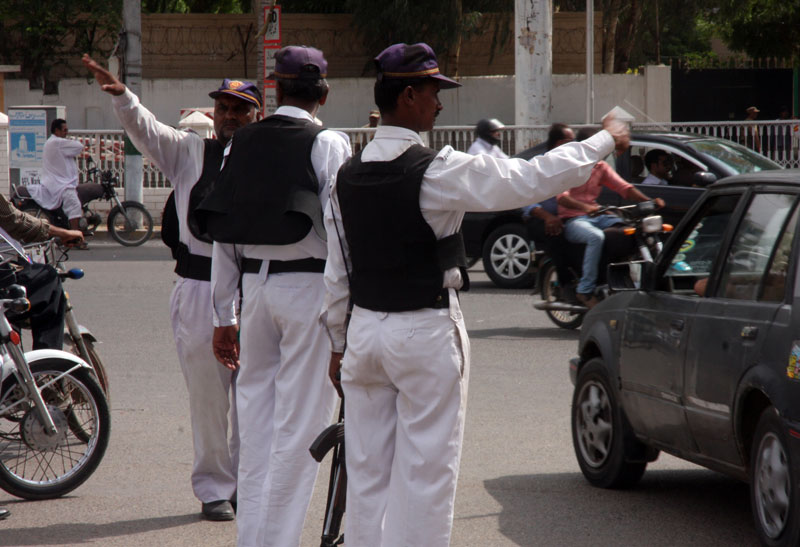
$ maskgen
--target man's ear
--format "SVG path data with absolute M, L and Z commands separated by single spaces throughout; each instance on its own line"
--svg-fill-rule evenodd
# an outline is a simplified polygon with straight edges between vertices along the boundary
M 416 98 L 416 91 L 412 86 L 408 86 L 401 92 L 400 96 L 401 100 L 405 102 L 406 104 L 410 105 L 414 103 Z
M 328 88 L 320 98 L 319 101 L 319 105 L 321 106 L 325 104 L 326 103 L 330 88 Z

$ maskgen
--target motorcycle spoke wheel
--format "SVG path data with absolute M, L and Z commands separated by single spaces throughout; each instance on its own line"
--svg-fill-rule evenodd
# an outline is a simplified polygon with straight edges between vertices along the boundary
M 134 202 L 123 202 L 124 211 L 117 206 L 110 212 L 108 220 L 108 229 L 113 238 L 119 243 L 125 246 L 137 246 L 146 242 L 151 236 L 153 232 L 153 222 L 152 217 L 148 211 L 141 204 Z
M 61 496 L 78 487 L 93 473 L 105 453 L 110 431 L 110 418 L 107 404 L 97 383 L 86 370 L 77 370 L 57 378 L 74 365 L 70 362 L 48 366 L 47 363 L 35 363 L 31 368 L 37 385 L 45 386 L 41 393 L 57 428 L 56 435 L 48 435 L 40 423 L 35 409 L 28 400 L 15 406 L 8 416 L 0 415 L 0 487 L 13 495 L 28 499 L 47 499 Z M 24 392 L 12 378 L 12 385 L 4 387 L 0 408 L 6 408 L 21 400 Z

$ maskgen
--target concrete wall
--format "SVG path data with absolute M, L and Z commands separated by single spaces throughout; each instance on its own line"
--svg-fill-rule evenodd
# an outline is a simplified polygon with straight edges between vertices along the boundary
M 648 66 L 644 75 L 595 75 L 595 110 L 598 118 L 617 104 L 635 116 L 637 121 L 671 121 L 670 98 L 670 67 Z M 66 106 L 69 125 L 74 129 L 116 129 L 120 127 L 111 107 L 109 96 L 101 91 L 97 84 L 83 79 L 70 79 L 61 81 L 58 95 L 43 96 L 42 91 L 30 91 L 25 80 L 6 81 L 6 106 L 47 104 Z M 436 125 L 472 125 L 483 117 L 495 117 L 510 125 L 514 119 L 514 76 L 509 76 L 462 77 L 463 87 L 440 93 L 444 108 Z M 210 106 L 212 102 L 207 93 L 219 86 L 220 81 L 203 79 L 145 79 L 142 83 L 142 101 L 164 123 L 177 126 L 181 108 Z M 373 79 L 369 78 L 330 79 L 332 90 L 327 104 L 322 107 L 319 116 L 328 127 L 359 127 L 366 124 L 369 110 L 373 108 Z M 553 75 L 552 120 L 568 123 L 583 123 L 585 114 L 585 77 L 581 75 Z
M 8 196 L 10 189 L 9 160 L 8 122 L 8 118 L 4 113 L 0 112 L 0 191 L 3 195 Z

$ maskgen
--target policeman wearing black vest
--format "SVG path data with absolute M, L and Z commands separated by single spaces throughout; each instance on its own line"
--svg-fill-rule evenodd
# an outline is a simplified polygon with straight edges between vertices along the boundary
M 456 292 L 465 286 L 463 245 L 457 235 L 465 212 L 503 210 L 537 202 L 586 181 L 594 164 L 619 146 L 628 146 L 627 129 L 617 122 L 606 121 L 606 129 L 585 142 L 564 145 L 545 155 L 527 161 L 461 153 L 448 146 L 437 152 L 426 147 L 418 132 L 430 131 L 441 108 L 438 91 L 460 85 L 440 74 L 435 54 L 429 46 L 421 43 L 392 45 L 375 58 L 378 74 L 373 93 L 383 121 L 371 142 L 340 169 L 326 216 L 329 255 L 325 275 L 327 293 L 322 317 L 329 330 L 333 349 L 330 364 L 330 379 L 344 392 L 346 409 L 345 443 L 348 478 L 345 536 L 348 547 L 399 545 L 442 547 L 449 545 L 465 415 L 470 358 L 469 343 Z M 346 315 L 349 298 L 353 304 L 344 353 Z
M 200 216 L 213 240 L 212 287 L 215 326 L 214 350 L 221 363 L 239 371 L 236 386 L 241 445 L 238 484 L 238 546 L 298 546 L 317 471 L 317 465 L 307 452 L 316 435 L 331 422 L 336 396 L 325 373 L 330 352 L 329 340 L 318 318 L 324 294 L 323 273 L 327 250 L 322 212 L 327 203 L 329 188 L 340 166 L 350 155 L 349 141 L 343 134 L 327 130 L 314 123 L 317 110 L 328 98 L 327 63 L 319 50 L 303 46 L 287 46 L 276 53 L 275 73 L 278 108 L 275 114 L 237 131 L 228 148 L 219 180 L 199 208 Z M 240 355 L 234 304 L 240 276 L 242 291 Z
M 169 179 L 174 189 L 173 195 L 178 224 L 178 241 L 172 252 L 177 259 L 175 271 L 179 276 L 170 301 L 173 331 L 179 359 L 189 393 L 194 451 L 192 482 L 194 493 L 202 504 L 202 516 L 209 520 L 231 520 L 236 517 L 230 499 L 235 499 L 239 442 L 233 388 L 233 372 L 219 365 L 213 354 L 211 345 L 213 332 L 210 291 L 211 256 L 212 248 L 210 239 L 199 231 L 191 213 L 218 176 L 225 146 L 235 130 L 257 120 L 262 103 L 261 94 L 251 82 L 225 79 L 219 89 L 208 94 L 214 99 L 213 121 L 217 139 L 203 139 L 193 132 L 178 131 L 158 121 L 120 81 L 85 55 L 83 61 L 105 91 L 114 96 L 112 102 L 116 113 L 131 140 Z M 228 426 L 229 412 L 233 430 L 229 436 Z

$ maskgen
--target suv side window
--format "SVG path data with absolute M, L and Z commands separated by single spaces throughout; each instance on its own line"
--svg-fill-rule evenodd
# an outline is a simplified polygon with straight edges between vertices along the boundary
M 741 300 L 761 300 L 778 301 L 783 299 L 785 284 L 797 215 L 791 215 L 797 196 L 788 194 L 756 194 L 752 199 L 737 231 L 725 262 L 716 296 Z
M 707 279 L 711 272 L 723 240 L 725 232 L 740 198 L 740 194 L 716 196 L 707 200 L 703 207 L 695 217 L 695 221 L 683 234 L 683 241 L 674 255 L 664 275 L 668 289 L 672 292 L 693 293 L 696 282 Z

